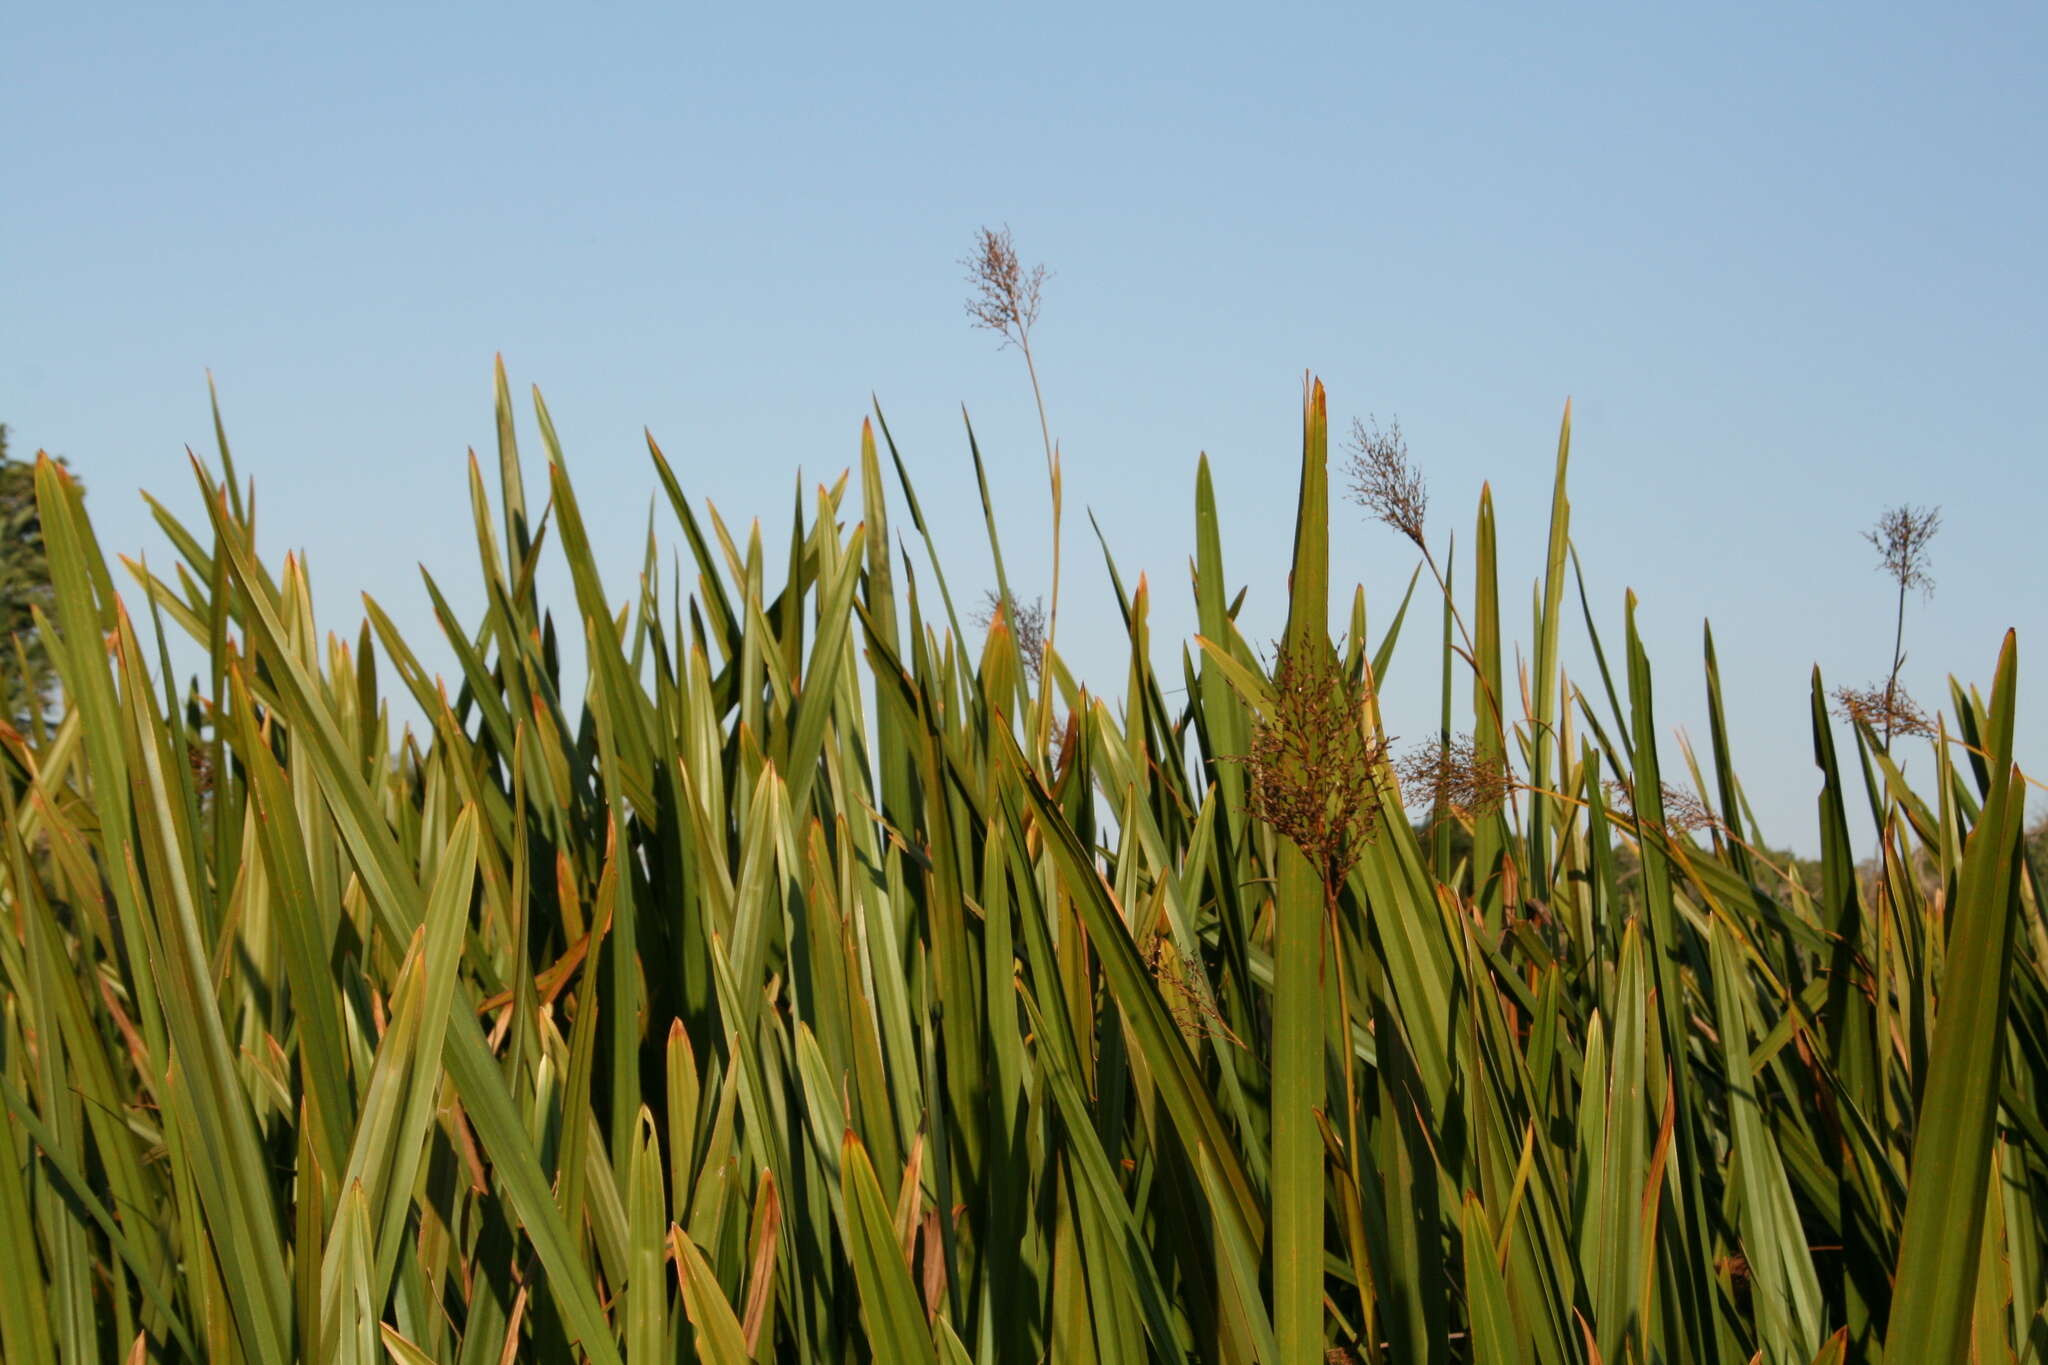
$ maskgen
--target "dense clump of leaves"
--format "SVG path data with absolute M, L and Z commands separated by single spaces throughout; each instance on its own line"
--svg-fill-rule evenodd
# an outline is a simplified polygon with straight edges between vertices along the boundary
M 1147 581 L 1100 613 L 1132 642 L 1115 698 L 1093 694 L 1046 649 L 1034 668 L 964 638 L 935 554 L 902 457 L 863 428 L 858 464 L 774 552 L 737 536 L 650 444 L 691 572 L 666 584 L 652 543 L 635 610 L 617 610 L 544 406 L 547 492 L 530 491 L 502 368 L 495 484 L 473 465 L 468 525 L 486 608 L 463 621 L 430 575 L 442 639 L 407 639 L 378 602 L 349 636 L 323 635 L 302 560 L 264 561 L 234 480 L 203 473 L 167 577 L 102 555 L 76 478 L 51 460 L 31 472 L 61 696 L 53 723 L 0 734 L 0 1357 L 18 1362 L 505 1361 L 1039 1365 L 1039 1361 L 1555 1365 L 2021 1358 L 2048 1287 L 2048 922 L 2013 749 L 2018 647 L 2009 636 L 1983 688 L 1953 685 L 1916 794 L 1869 712 L 1837 733 L 1819 677 L 1811 691 L 1821 859 L 1797 864 L 1752 828 L 1708 653 L 1709 752 L 1681 779 L 1632 609 L 1610 650 L 1591 602 L 1571 603 L 1566 428 L 1524 686 L 1509 688 L 1490 495 L 1436 649 L 1390 628 L 1329 640 L 1327 405 L 1310 386 L 1287 644 L 1267 664 L 1242 635 L 1206 462 L 1194 494 L 1196 640 L 1171 677 L 1155 670 Z M 1375 680 L 1397 665 L 1441 678 L 1438 740 L 1391 764 Z M 1382 442 L 1367 508 L 1429 552 L 1406 448 Z M 1880 822 L 1880 849 L 1859 869 L 1846 833 L 1859 802 Z M 204 661 L 181 692 L 160 671 L 176 635 Z M 1575 674 L 1554 645 L 1564 614 L 1593 634 Z M 1028 660 L 1033 606 L 989 601 Z M 558 557 L 573 596 L 545 605 L 539 555 Z M 563 667 L 562 637 L 583 641 L 582 680 Z

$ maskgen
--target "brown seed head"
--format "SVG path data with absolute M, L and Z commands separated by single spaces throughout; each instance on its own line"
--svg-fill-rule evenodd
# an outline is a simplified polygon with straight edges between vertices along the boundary
M 1347 678 L 1327 645 L 1300 650 L 1282 649 L 1273 678 L 1275 697 L 1273 712 L 1254 731 L 1251 754 L 1239 757 L 1252 776 L 1251 808 L 1255 816 L 1295 843 L 1328 887 L 1341 882 L 1376 831 L 1375 773 L 1387 755 L 1386 739 L 1367 727 L 1369 694 L 1363 678 Z
M 211 793 L 214 783 L 214 770 L 209 750 L 200 743 L 187 741 L 188 762 L 193 774 L 196 793 L 203 797 Z
M 1196 965 L 1183 958 L 1164 934 L 1154 939 L 1146 954 L 1146 964 L 1174 1021 L 1184 1032 L 1201 1037 L 1221 1038 L 1239 1047 L 1244 1045 L 1224 1018 Z
M 1486 815 L 1498 810 L 1514 787 L 1513 776 L 1505 762 L 1496 755 L 1480 755 L 1469 733 L 1446 740 L 1440 738 L 1415 747 L 1396 764 L 1407 807 L 1422 807 L 1457 816 Z
M 1695 793 L 1668 784 L 1661 784 L 1660 801 L 1663 814 L 1662 828 L 1667 833 L 1687 833 L 1708 829 L 1726 829 L 1724 823 Z M 1632 784 L 1615 779 L 1609 779 L 1602 784 L 1610 806 L 1632 817 L 1638 817 Z
M 1834 694 L 1836 715 L 1853 723 L 1887 735 L 1908 735 L 1931 736 L 1936 732 L 1932 721 L 1899 684 L 1892 683 L 1861 689 L 1839 687 Z
M 1880 554 L 1882 568 L 1903 590 L 1917 588 L 1930 597 L 1935 586 L 1929 570 L 1928 545 L 1941 527 L 1940 507 L 1918 507 L 1902 504 L 1885 511 L 1873 528 L 1862 534 Z
M 1428 496 L 1422 477 L 1412 464 L 1397 418 L 1383 429 L 1370 417 L 1365 422 L 1354 419 L 1349 443 L 1352 452 L 1348 465 L 1351 498 L 1378 520 L 1400 532 L 1420 547 L 1424 546 L 1424 525 Z
M 1028 604 L 1016 600 L 1014 594 L 1007 606 L 998 592 L 985 591 L 983 605 L 973 618 L 978 628 L 988 631 L 999 619 L 1010 632 L 1029 676 L 1035 680 L 1039 675 L 1043 663 L 1046 616 L 1043 597 L 1038 597 Z
M 974 288 L 965 305 L 974 326 L 997 332 L 1008 344 L 1026 345 L 1039 308 L 1041 288 L 1048 273 L 1042 263 L 1027 270 L 1022 267 L 1007 226 L 998 231 L 985 227 L 979 229 L 975 252 L 959 262 L 967 268 L 967 282 Z

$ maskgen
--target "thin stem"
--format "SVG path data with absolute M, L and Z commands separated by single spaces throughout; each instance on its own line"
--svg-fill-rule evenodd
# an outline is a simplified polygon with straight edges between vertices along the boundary
M 1491 682 L 1479 668 L 1473 639 L 1446 581 L 1426 543 L 1417 542 L 1465 643 L 1464 657 L 1475 678 L 1484 690 L 1495 720 L 1505 737 L 1508 728 L 1502 703 Z
M 1907 583 L 1902 578 L 1899 588 L 1895 629 L 1894 657 L 1887 684 L 1886 699 L 1885 749 L 1889 754 L 1892 739 L 1895 709 L 1893 704 L 1896 692 L 1898 676 L 1903 664 L 1903 625 Z
M 1019 327 L 1019 347 L 1024 355 L 1036 405 L 1047 464 L 1052 511 L 1052 560 L 1050 597 L 1039 679 L 1041 691 L 1035 750 L 1043 755 L 1049 747 L 1051 722 L 1051 694 L 1061 583 L 1062 499 L 1058 454 L 1052 441 L 1042 391 L 1028 337 L 1028 329 Z
M 1468 653 L 1476 657 L 1476 647 L 1442 573 L 1426 543 L 1418 542 L 1425 559 L 1450 609 L 1454 620 L 1465 643 Z
M 1055 636 L 1058 613 L 1061 559 L 1060 548 L 1061 536 L 1062 500 L 1059 479 L 1058 458 L 1051 439 L 1046 410 L 1027 333 L 1020 333 L 1020 347 L 1025 359 L 1040 423 L 1052 497 L 1053 533 L 1052 584 L 1045 648 L 1050 651 Z

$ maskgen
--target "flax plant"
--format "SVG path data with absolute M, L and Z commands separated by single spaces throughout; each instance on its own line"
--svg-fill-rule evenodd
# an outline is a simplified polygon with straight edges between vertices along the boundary
M 2011 634 L 1935 715 L 1935 767 L 1915 788 L 1868 724 L 1839 751 L 1822 678 L 1811 680 L 1821 889 L 1767 854 L 1732 757 L 1710 637 L 1705 662 L 1712 752 L 1671 767 L 1633 596 L 1617 619 L 1577 593 L 1590 642 L 1574 686 L 1556 639 L 1573 570 L 1562 428 L 1522 716 L 1492 708 L 1505 649 L 1490 496 L 1481 496 L 1468 570 L 1442 574 L 1443 637 L 1405 629 L 1405 597 L 1369 633 L 1363 585 L 1333 640 L 1326 395 L 1307 384 L 1287 635 L 1269 660 L 1244 639 L 1207 460 L 1193 480 L 1195 638 L 1173 677 L 1156 668 L 1147 576 L 1102 605 L 1130 639 L 1120 698 L 1062 678 L 1049 643 L 1037 685 L 1067 702 L 1060 743 L 1026 753 L 1014 715 L 1026 659 L 995 632 L 977 649 L 959 633 L 941 565 L 913 576 L 891 531 L 926 532 L 907 457 L 876 412 L 842 477 L 812 489 L 785 546 L 724 520 L 650 438 L 646 455 L 689 569 L 669 574 L 654 537 L 637 583 L 601 580 L 568 451 L 537 392 L 523 415 L 497 368 L 494 458 L 468 462 L 470 559 L 422 571 L 438 638 L 409 637 L 374 599 L 346 634 L 323 630 L 303 557 L 263 555 L 223 431 L 184 495 L 152 502 L 169 561 L 108 559 L 72 472 L 44 458 L 34 476 L 55 591 L 36 621 L 62 686 L 49 726 L 0 729 L 0 1358 L 13 1362 L 791 1362 L 1621 1365 L 2037 1360 L 2048 1334 L 2048 931 L 2021 839 L 2027 779 L 2015 762 L 2018 644 Z M 1475 733 L 1391 763 L 1380 684 L 1399 665 L 1472 675 Z M 1847 810 L 1895 810 L 1879 898 L 1848 856 Z M 1469 853 L 1422 841 L 1402 811 L 1421 796 L 1472 831 Z M 444 584 L 475 573 L 484 606 L 460 616 Z M 564 600 L 545 601 L 543 561 L 567 567 Z M 588 680 L 572 687 L 562 654 L 580 643 Z

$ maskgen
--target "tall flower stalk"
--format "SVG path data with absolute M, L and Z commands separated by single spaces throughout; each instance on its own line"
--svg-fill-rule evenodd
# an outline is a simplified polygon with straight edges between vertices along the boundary
M 1042 263 L 1025 269 L 1016 251 L 1008 225 L 999 229 L 979 228 L 975 251 L 963 260 L 973 292 L 965 304 L 973 326 L 998 333 L 1005 347 L 1014 345 L 1024 357 L 1037 411 L 1050 486 L 1052 517 L 1052 584 L 1043 639 L 1043 658 L 1052 659 L 1058 616 L 1061 576 L 1062 481 L 1059 451 L 1052 438 L 1030 337 L 1040 308 L 1042 286 L 1049 273 Z M 1049 735 L 1051 707 L 1041 704 L 1036 749 L 1043 753 Z
M 1903 630 L 1907 594 L 1916 588 L 1926 597 L 1931 597 L 1935 585 L 1929 570 L 1928 546 L 1941 527 L 1941 509 L 1902 504 L 1887 510 L 1872 529 L 1864 533 L 1866 539 L 1879 553 L 1883 570 L 1894 580 L 1897 586 L 1894 651 L 1885 691 L 1885 738 L 1888 749 L 1895 730 L 1894 714 L 1899 711 L 1898 677 L 1904 663 Z
M 1349 499 L 1372 517 L 1412 542 L 1421 552 L 1464 642 L 1463 657 L 1472 668 L 1497 723 L 1506 731 L 1506 712 L 1492 682 L 1477 665 L 1478 651 L 1464 617 L 1426 538 L 1427 488 L 1423 476 L 1410 457 L 1398 419 L 1392 419 L 1383 428 L 1371 417 L 1353 420 L 1349 442 L 1350 456 L 1346 467 Z M 1449 745 L 1451 738 L 1448 730 L 1439 737 L 1441 745 Z
M 1894 641 L 1890 667 L 1883 685 L 1860 689 L 1843 687 L 1834 692 L 1837 712 L 1854 724 L 1868 726 L 1873 733 L 1880 734 L 1887 753 L 1896 736 L 1934 735 L 1934 724 L 1898 682 L 1906 657 L 1903 635 L 1907 597 L 1914 589 L 1931 598 L 1934 586 L 1927 547 L 1941 526 L 1940 508 L 1901 505 L 1887 509 L 1864 537 L 1879 553 L 1881 570 L 1895 582 L 1897 590 Z

